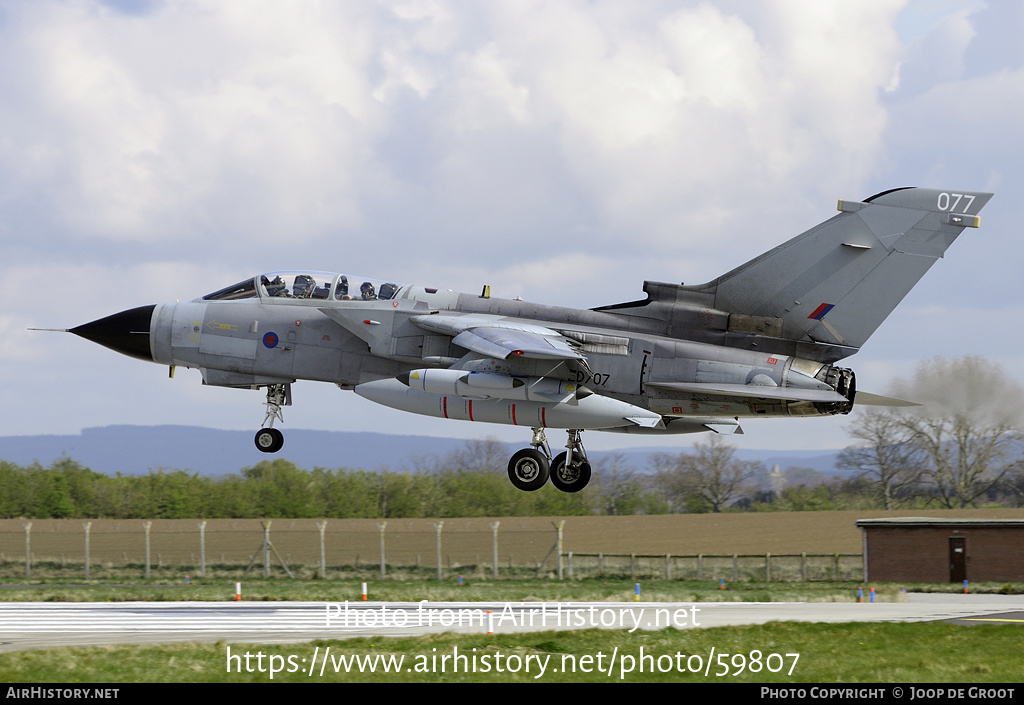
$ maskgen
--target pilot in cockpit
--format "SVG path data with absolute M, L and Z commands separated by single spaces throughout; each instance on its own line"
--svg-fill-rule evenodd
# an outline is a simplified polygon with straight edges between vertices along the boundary
M 266 283 L 266 289 L 269 297 L 288 297 L 289 295 L 286 282 L 279 276 L 276 276 L 273 280 Z
M 364 300 L 374 300 L 377 298 L 374 286 L 371 282 L 364 282 L 360 288 L 361 298 Z
M 336 286 L 335 297 L 338 300 L 352 300 L 353 297 L 349 294 L 349 285 L 347 276 L 341 275 Z

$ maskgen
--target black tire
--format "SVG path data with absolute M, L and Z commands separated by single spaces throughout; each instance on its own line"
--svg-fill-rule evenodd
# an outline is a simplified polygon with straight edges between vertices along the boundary
M 549 463 L 543 453 L 532 448 L 527 448 L 516 452 L 509 461 L 508 468 L 508 475 L 511 482 L 517 489 L 525 491 L 534 491 L 540 489 L 547 482 L 549 474 Z
M 568 493 L 579 492 L 587 486 L 592 476 L 591 467 L 586 459 L 576 460 L 571 466 L 566 467 L 567 452 L 562 452 L 554 458 L 551 464 L 550 473 L 550 481 L 558 490 Z
M 265 453 L 276 453 L 283 447 L 284 441 L 283 433 L 276 429 L 272 428 L 262 428 L 255 434 L 254 441 L 258 450 Z

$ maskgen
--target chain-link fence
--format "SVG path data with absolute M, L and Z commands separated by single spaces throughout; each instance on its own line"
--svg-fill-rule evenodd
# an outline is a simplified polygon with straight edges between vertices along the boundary
M 862 573 L 861 554 L 767 553 L 704 554 L 690 553 L 623 553 L 621 545 L 649 546 L 655 538 L 635 521 L 614 523 L 597 531 L 587 519 L 505 518 L 501 519 L 277 520 L 0 520 L 0 577 L 145 577 L 190 574 L 198 577 L 232 575 L 344 578 L 372 574 L 385 578 L 443 578 L 460 574 L 482 578 L 542 577 L 573 578 L 612 576 L 699 580 L 856 580 Z M 607 545 L 609 552 L 573 551 Z

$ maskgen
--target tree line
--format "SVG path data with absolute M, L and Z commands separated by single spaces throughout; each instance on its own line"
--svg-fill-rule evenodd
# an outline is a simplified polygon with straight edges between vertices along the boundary
M 534 493 L 513 489 L 506 476 L 507 448 L 495 440 L 472 441 L 445 456 L 418 459 L 410 470 L 373 472 L 349 469 L 303 469 L 284 459 L 266 460 L 231 475 L 212 477 L 177 469 L 157 469 L 145 475 L 106 475 L 63 457 L 46 468 L 37 463 L 24 467 L 0 460 L 0 517 L 49 518 L 392 518 L 500 516 L 613 515 L 738 511 L 801 511 L 847 509 L 950 508 L 992 505 L 1024 507 L 1024 442 L 1020 431 L 1024 391 L 992 364 L 972 357 L 950 362 L 937 359 L 921 365 L 912 379 L 898 383 L 892 393 L 922 402 L 911 409 L 873 408 L 857 412 L 850 432 L 856 443 L 840 453 L 837 465 L 846 476 L 828 476 L 807 467 L 768 471 L 762 462 L 737 460 L 734 447 L 715 434 L 698 441 L 692 451 L 657 455 L 645 473 L 630 466 L 620 454 L 609 454 L 595 460 L 593 478 L 587 489 L 577 494 L 563 494 L 549 485 Z

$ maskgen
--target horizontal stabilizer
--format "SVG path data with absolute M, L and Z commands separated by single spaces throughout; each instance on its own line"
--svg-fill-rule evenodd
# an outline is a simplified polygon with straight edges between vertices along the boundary
M 790 401 L 804 401 L 816 403 L 844 403 L 848 401 L 843 395 L 831 390 L 802 389 L 793 387 L 776 387 L 760 385 L 685 382 L 687 383 L 672 383 L 650 382 L 647 386 L 689 393 L 760 399 L 774 399 Z
M 708 429 L 720 435 L 743 435 L 744 432 L 738 423 L 709 423 L 703 425 Z

